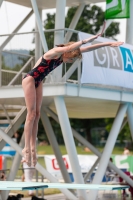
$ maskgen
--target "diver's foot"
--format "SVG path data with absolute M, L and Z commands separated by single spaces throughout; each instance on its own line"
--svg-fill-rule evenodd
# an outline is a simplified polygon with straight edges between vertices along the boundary
M 22 151 L 23 156 L 23 160 L 20 162 L 26 162 L 26 163 L 30 168 L 31 166 L 31 153 L 30 149 L 28 149 L 24 148 Z

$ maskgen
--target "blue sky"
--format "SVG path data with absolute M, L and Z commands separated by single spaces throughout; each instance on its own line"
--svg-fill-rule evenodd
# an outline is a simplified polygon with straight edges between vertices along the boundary
M 6 34 L 11 33 L 22 20 L 30 11 L 30 8 L 28 8 L 10 3 L 4 1 L 0 9 L 0 23 L 1 27 L 0 31 L 0 35 L 2 34 Z M 14 37 L 9 44 L 10 45 L 7 45 L 5 49 L 32 49 L 34 48 L 34 44 L 32 44 L 33 34 L 29 34 L 27 35 L 23 35 Z M 35 22 L 35 17 L 34 15 L 30 17 L 30 18 L 25 25 L 21 28 L 19 32 L 30 32 L 34 28 Z M 125 27 L 126 21 L 125 19 L 120 19 L 122 20 L 115 20 L 121 22 L 120 31 L 122 32 L 118 35 L 117 39 L 120 41 L 124 41 L 125 43 L 125 30 L 126 28 L 121 29 L 123 28 L 121 27 Z M 42 16 L 43 20 L 46 19 L 46 13 L 51 12 L 51 13 L 55 13 L 55 9 L 50 9 L 52 10 L 44 10 Z M 100 3 L 96 5 L 103 7 L 103 11 L 105 8 L 105 3 Z M 0 37 L 0 44 L 4 41 L 6 37 Z M 123 26 L 122 24 L 123 22 Z

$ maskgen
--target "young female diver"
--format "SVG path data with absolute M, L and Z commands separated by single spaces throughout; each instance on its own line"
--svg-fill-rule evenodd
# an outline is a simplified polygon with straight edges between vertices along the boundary
M 82 57 L 81 54 L 82 53 L 88 52 L 106 46 L 116 47 L 123 44 L 123 42 L 108 42 L 100 43 L 89 46 L 81 46 L 84 44 L 91 42 L 100 36 L 102 34 L 99 34 L 92 37 L 76 42 L 70 42 L 66 44 L 60 45 L 52 49 L 47 52 L 41 57 L 39 59 L 32 70 L 26 74 L 22 81 L 22 86 L 24 91 L 26 107 L 27 107 L 27 113 L 24 130 L 25 138 L 25 146 L 23 150 L 22 151 L 24 158 L 23 162 L 26 162 L 30 167 L 32 163 L 32 165 L 35 166 L 37 162 L 36 151 L 36 140 L 38 128 L 38 123 L 40 115 L 40 111 L 42 100 L 42 85 L 43 85 L 42 81 L 45 77 L 48 74 L 62 63 L 72 63 L 77 59 Z

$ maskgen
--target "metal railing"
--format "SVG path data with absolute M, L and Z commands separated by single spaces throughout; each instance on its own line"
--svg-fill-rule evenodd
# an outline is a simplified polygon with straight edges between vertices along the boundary
M 4 86 L 17 85 L 21 85 L 22 81 L 22 79 L 26 73 L 32 69 L 35 63 L 35 61 L 34 56 L 23 54 L 17 52 L 7 51 L 2 51 L 13 55 L 23 56 L 24 57 L 26 62 L 25 63 L 23 66 L 20 64 L 19 63 L 19 68 L 21 68 L 18 72 L 16 69 L 16 71 L 9 69 L 11 70 L 5 69 L 1 69 L 1 85 Z M 77 62 L 76 61 L 75 66 L 68 64 L 63 64 L 62 78 L 58 81 L 61 82 L 67 82 L 76 83 L 80 83 L 81 69 L 81 65 Z M 77 31 L 70 29 L 67 28 L 63 29 L 54 29 L 44 30 L 46 38 L 48 43 L 48 47 L 49 49 L 53 48 L 54 40 L 54 32 L 59 31 L 64 31 L 64 37 L 65 42 L 68 42 L 73 33 L 75 34 L 72 40 L 75 41 L 77 41 L 78 37 L 78 35 L 77 35 L 79 31 Z M 37 30 L 36 32 L 18 33 L 14 33 L 11 35 L 17 35 L 33 33 L 35 34 L 38 33 Z M 12 34 L 7 34 L 5 35 L 0 35 L 1 37 L 4 36 L 8 36 Z M 48 39 L 51 37 L 53 39 Z
M 18 72 L 17 71 L 5 70 L 2 69 L 1 71 L 2 75 L 2 86 L 10 85 L 8 84 L 17 76 Z M 24 78 L 25 73 L 22 73 L 21 76 L 20 75 L 18 79 L 17 79 L 15 84 L 18 85 L 20 85 L 22 81 L 23 76 Z

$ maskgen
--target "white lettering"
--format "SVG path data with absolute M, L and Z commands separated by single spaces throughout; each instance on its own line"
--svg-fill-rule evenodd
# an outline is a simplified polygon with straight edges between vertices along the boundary
M 126 51 L 126 64 L 125 68 L 129 68 L 128 67 L 129 64 L 133 70 L 133 64 L 130 57 Z
M 109 9 L 118 5 L 118 0 L 112 0 L 112 2 L 111 2 L 106 5 L 106 9 Z
M 96 59 L 98 60 L 99 64 L 103 65 L 106 61 L 107 59 L 107 58 L 106 54 L 102 54 L 103 58 L 103 60 L 100 60 L 99 56 L 98 58 L 98 53 L 96 49 L 95 51 Z M 102 49 L 104 49 L 103 46 Z
M 126 1 L 127 0 L 121 0 L 122 6 L 122 10 L 124 10 L 125 9 Z
M 118 168 L 123 168 L 128 169 L 129 167 L 129 165 L 127 161 L 123 162 L 125 163 L 120 163 L 125 160 L 126 160 L 128 156 L 126 155 L 122 156 L 115 156 L 115 163 L 117 167 L 118 165 Z
M 119 63 L 117 58 L 118 58 L 117 52 L 114 48 L 110 48 L 112 56 L 113 62 L 113 67 L 117 66 L 120 67 Z

